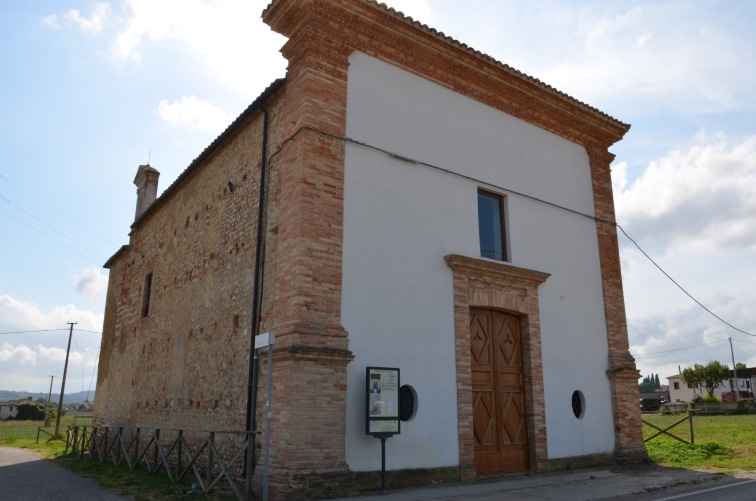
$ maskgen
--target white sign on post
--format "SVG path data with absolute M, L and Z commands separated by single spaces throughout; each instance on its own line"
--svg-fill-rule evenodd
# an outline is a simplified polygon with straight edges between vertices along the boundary
M 263 484 L 263 500 L 268 501 L 268 483 L 269 473 L 270 451 L 270 423 L 272 404 L 271 392 L 272 386 L 272 366 L 273 362 L 272 351 L 272 347 L 274 344 L 275 336 L 273 332 L 266 332 L 255 336 L 255 350 L 267 347 L 268 349 L 267 393 L 266 412 L 266 428 L 265 451 L 264 461 Z
M 273 332 L 266 332 L 255 336 L 255 343 L 254 348 L 257 349 L 263 348 L 274 344 L 274 340 L 275 336 Z

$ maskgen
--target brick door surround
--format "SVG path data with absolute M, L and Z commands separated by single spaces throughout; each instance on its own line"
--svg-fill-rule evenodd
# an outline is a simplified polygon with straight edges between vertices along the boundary
M 550 275 L 546 273 L 517 267 L 504 263 L 497 263 L 482 259 L 453 254 L 444 257 L 453 274 L 456 372 L 457 378 L 459 460 L 461 479 L 475 478 L 476 474 L 474 455 L 472 387 L 470 343 L 470 307 L 496 309 L 516 315 L 521 319 L 525 389 L 525 407 L 527 416 L 528 440 L 530 451 L 530 470 L 534 472 L 544 471 L 548 466 L 547 436 L 545 410 L 538 288 Z

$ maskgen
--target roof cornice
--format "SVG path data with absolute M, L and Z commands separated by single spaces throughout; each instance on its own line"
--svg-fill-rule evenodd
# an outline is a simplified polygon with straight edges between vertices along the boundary
M 411 18 L 396 10 L 374 0 L 273 0 L 262 13 L 263 19 L 271 28 L 287 37 L 293 37 L 309 16 L 321 15 L 323 10 L 340 11 L 344 20 L 338 28 L 344 35 L 340 42 L 351 46 L 351 50 L 358 50 L 409 70 L 476 99 L 478 93 L 495 94 L 494 88 L 499 90 L 499 108 L 512 115 L 585 145 L 595 142 L 607 147 L 622 138 L 630 126 L 591 106 L 578 100 L 555 88 L 463 43 Z M 451 62 L 457 74 L 449 68 L 443 80 L 387 56 L 388 49 L 381 54 L 373 37 L 367 36 L 363 31 L 366 26 L 376 27 L 391 38 L 407 42 L 433 56 Z M 544 116 L 556 111 L 557 119 L 551 120 Z M 476 80 L 481 80 L 485 88 L 475 88 Z M 330 18 L 334 24 L 340 20 Z

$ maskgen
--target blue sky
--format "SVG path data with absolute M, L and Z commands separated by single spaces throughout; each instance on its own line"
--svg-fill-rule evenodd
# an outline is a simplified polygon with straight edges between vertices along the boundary
M 135 206 L 134 176 L 138 165 L 149 162 L 161 171 L 161 191 L 274 79 L 285 75 L 285 63 L 278 51 L 284 41 L 259 20 L 268 0 L 125 0 L 121 1 L 37 0 L 33 2 L 4 2 L 0 26 L 0 146 L 0 390 L 48 391 L 51 375 L 61 376 L 69 321 L 76 321 L 67 391 L 93 390 L 107 278 L 101 265 L 126 241 Z M 704 305 L 738 328 L 756 335 L 756 93 L 756 34 L 756 5 L 749 2 L 502 0 L 393 0 L 385 3 L 632 126 L 625 139 L 611 149 L 616 155 L 613 170 L 618 221 L 653 259 Z M 756 337 L 736 331 L 711 316 L 665 278 L 624 236 L 620 241 L 631 349 L 643 374 L 658 373 L 662 379 L 693 363 L 717 359 L 732 365 L 727 338 L 732 337 L 736 360 L 756 367 Z

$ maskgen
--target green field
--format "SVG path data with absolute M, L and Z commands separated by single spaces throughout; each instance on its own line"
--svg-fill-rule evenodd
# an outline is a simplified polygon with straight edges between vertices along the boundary
M 687 445 L 665 436 L 655 438 L 646 444 L 650 459 L 655 463 L 670 466 L 726 472 L 741 470 L 756 470 L 756 415 L 715 415 L 693 417 L 694 429 L 694 445 Z M 651 415 L 645 414 L 643 419 L 663 429 L 685 416 L 682 415 Z M 669 431 L 690 442 L 690 430 L 687 421 Z M 645 439 L 657 431 L 644 424 L 643 429 Z
M 61 440 L 46 442 L 54 432 L 55 426 L 55 420 L 51 420 L 50 426 L 44 427 L 44 422 L 7 420 L 0 422 L 0 446 L 10 446 L 35 450 L 43 456 L 51 459 L 63 455 L 65 447 Z M 61 417 L 60 434 L 65 435 L 67 428 L 74 425 L 83 426 L 90 426 L 93 418 L 89 415 L 65 416 Z M 38 427 L 42 427 L 43 431 L 39 433 L 39 443 L 37 443 Z

